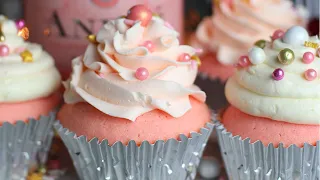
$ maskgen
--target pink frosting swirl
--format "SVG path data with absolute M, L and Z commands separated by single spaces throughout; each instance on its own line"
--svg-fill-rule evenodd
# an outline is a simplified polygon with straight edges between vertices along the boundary
M 195 35 L 200 42 L 205 50 L 216 52 L 218 61 L 222 64 L 227 65 L 235 64 L 238 59 L 238 57 L 247 52 L 249 48 L 253 45 L 256 40 L 263 39 L 268 40 L 270 35 L 277 29 L 281 29 L 285 30 L 293 25 L 300 24 L 305 24 L 308 15 L 303 7 L 293 8 L 293 3 L 289 0 L 234 0 L 228 4 L 227 1 L 223 1 L 219 4 L 215 5 L 214 16 L 205 18 L 200 24 Z
M 169 114 L 174 117 L 179 117 L 185 114 L 191 107 L 189 96 L 192 96 L 200 101 L 205 102 L 206 94 L 193 84 L 197 73 L 197 68 L 194 68 L 191 61 L 185 62 L 181 62 L 177 61 L 181 54 L 186 53 L 191 56 L 195 54 L 196 50 L 189 46 L 179 44 L 178 38 L 179 34 L 168 26 L 161 18 L 153 17 L 148 26 L 143 27 L 139 21 L 131 27 L 126 24 L 124 18 L 108 21 L 101 29 L 97 35 L 98 45 L 92 44 L 89 45 L 84 55 L 73 60 L 73 72 L 69 80 L 64 83 L 66 90 L 64 96 L 66 103 L 87 102 L 106 114 L 116 117 L 124 118 L 133 121 L 139 116 L 154 109 L 159 109 Z M 141 67 L 146 68 L 149 72 L 149 76 L 147 80 L 141 81 L 136 78 L 135 74 L 136 70 Z M 151 41 L 155 47 L 152 52 L 142 45 L 146 41 Z

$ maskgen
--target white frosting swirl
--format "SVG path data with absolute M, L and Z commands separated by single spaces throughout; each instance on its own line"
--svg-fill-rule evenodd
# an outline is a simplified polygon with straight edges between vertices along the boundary
M 315 59 L 312 63 L 308 64 L 303 63 L 302 59 L 304 52 L 311 52 L 316 54 L 316 49 L 308 47 L 292 45 L 284 43 L 282 40 L 275 40 L 271 46 L 270 42 L 265 49 L 266 59 L 262 64 L 257 65 L 253 65 L 247 68 L 239 68 L 233 77 L 227 82 L 226 89 L 226 95 L 229 102 L 240 110 L 251 115 L 269 118 L 274 120 L 283 121 L 291 123 L 304 124 L 320 124 L 320 79 L 319 75 L 314 81 L 307 81 L 304 76 L 305 71 L 309 69 L 313 69 L 320 73 L 320 58 L 315 55 Z M 280 51 L 285 48 L 290 48 L 295 53 L 295 60 L 289 65 L 284 65 L 279 62 L 277 57 Z M 272 73 L 276 68 L 280 68 L 285 72 L 284 79 L 277 81 L 272 78 Z M 318 37 L 311 37 L 309 41 L 320 44 Z
M 10 50 L 9 56 L 0 56 L 0 103 L 7 102 L 18 102 L 30 100 L 48 96 L 54 92 L 59 88 L 61 81 L 60 75 L 54 64 L 54 60 L 47 52 L 43 51 L 41 45 L 25 42 L 23 38 L 18 35 L 18 30 L 14 21 L 6 19 L 5 16 L 0 15 L 0 20 L 1 30 L 6 40 L 0 43 L 0 45 L 7 45 Z M 21 49 L 30 51 L 33 57 L 34 62 L 24 62 L 20 54 Z
M 169 27 L 159 18 L 153 17 L 147 27 L 142 27 L 140 21 L 131 27 L 126 24 L 123 18 L 110 21 L 102 27 L 97 36 L 98 45 L 90 44 L 87 49 L 83 57 L 79 57 L 73 60 L 73 72 L 71 78 L 65 83 L 66 91 L 64 96 L 66 103 L 87 102 L 101 111 L 109 115 L 116 117 L 125 118 L 134 121 L 138 116 L 155 109 L 159 109 L 175 117 L 179 117 L 185 114 L 191 107 L 189 96 L 193 96 L 204 103 L 206 94 L 193 84 L 197 73 L 197 68 L 192 68 L 191 62 L 178 62 L 177 59 L 183 53 L 187 53 L 191 56 L 195 54 L 195 49 L 189 46 L 183 45 L 179 45 L 178 37 L 178 33 Z M 147 80 L 141 81 L 135 77 L 135 71 L 140 67 L 144 67 L 148 70 L 150 75 Z M 147 48 L 140 45 L 147 41 L 151 41 L 155 46 L 154 52 L 149 52 Z
M 301 11 L 294 10 L 291 0 L 251 0 L 250 4 L 244 1 L 248 0 L 234 0 L 232 6 L 225 1 L 220 1 L 222 2 L 214 7 L 214 16 L 205 18 L 200 24 L 196 32 L 196 37 L 204 47 L 203 48 L 208 51 L 216 52 L 217 59 L 221 64 L 228 65 L 232 65 L 236 63 L 237 58 L 249 49 L 253 45 L 256 40 L 263 39 L 269 39 L 270 35 L 277 29 L 286 29 L 295 24 L 305 24 L 306 18 L 306 13 L 302 7 L 298 7 Z M 302 11 L 304 13 L 298 13 Z

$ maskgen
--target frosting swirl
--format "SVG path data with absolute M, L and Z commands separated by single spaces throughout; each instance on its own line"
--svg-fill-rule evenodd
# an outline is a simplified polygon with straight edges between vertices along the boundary
M 239 68 L 231 79 L 228 80 L 226 87 L 226 95 L 229 102 L 240 110 L 248 114 L 256 116 L 269 118 L 274 120 L 283 121 L 291 123 L 304 124 L 320 124 L 320 79 L 318 75 L 314 80 L 310 81 L 307 80 L 304 74 L 308 69 L 312 69 L 320 73 L 320 59 L 316 49 L 302 45 L 296 45 L 285 42 L 279 38 L 272 43 L 268 43 L 264 50 L 266 57 L 263 63 L 243 68 Z M 286 48 L 291 49 L 294 53 L 295 57 L 292 63 L 288 65 L 279 62 L 279 52 Z M 272 75 L 276 68 L 281 68 L 285 74 L 282 80 L 273 79 Z M 310 52 L 314 54 L 314 59 L 310 64 L 303 62 L 303 56 L 306 52 Z M 318 37 L 308 37 L 307 41 L 312 42 L 316 44 L 320 43 Z M 293 35 L 293 38 L 300 36 L 298 35 Z
M 179 117 L 186 113 L 191 107 L 189 99 L 190 95 L 203 102 L 205 101 L 206 94 L 193 84 L 197 73 L 197 67 L 192 66 L 192 61 L 182 62 L 177 60 L 181 54 L 186 53 L 191 56 L 195 54 L 195 49 L 189 46 L 183 45 L 179 45 L 178 36 L 179 34 L 168 26 L 161 18 L 153 17 L 146 27 L 142 26 L 140 21 L 131 26 L 126 23 L 126 19 L 122 18 L 108 21 L 101 29 L 98 33 L 96 39 L 99 45 L 91 44 L 89 45 L 84 55 L 73 60 L 72 68 L 73 72 L 70 79 L 64 83 L 66 90 L 64 96 L 66 103 L 87 102 L 106 114 L 116 117 L 124 118 L 133 121 L 142 114 L 155 109 L 161 110 L 175 117 Z M 145 67 L 149 72 L 148 79 L 141 81 L 135 76 L 136 70 L 141 67 Z M 151 52 L 146 47 L 141 45 L 147 41 L 152 42 L 154 48 Z
M 196 32 L 196 36 L 206 51 L 216 51 L 217 59 L 221 64 L 228 65 L 232 65 L 236 63 L 235 59 L 245 52 L 254 44 L 255 40 L 268 38 L 275 29 L 286 29 L 295 24 L 304 24 L 308 13 L 301 7 L 297 7 L 297 11 L 292 8 L 293 4 L 290 0 L 251 0 L 249 3 L 248 0 L 232 0 L 233 4 L 228 4 L 228 1 L 222 1 L 214 6 L 214 16 L 205 18 L 200 24 Z
M 4 16 L 0 15 L 0 31 L 4 38 L 4 41 L 0 42 L 0 46 L 4 46 L 9 49 L 9 53 L 5 55 L 0 56 L 0 103 L 9 102 L 20 102 L 48 96 L 58 89 L 60 85 L 61 79 L 58 71 L 55 67 L 53 59 L 47 52 L 43 51 L 40 45 L 27 42 L 21 37 L 18 34 L 18 29 L 14 21 L 8 19 Z M 26 49 L 32 56 L 33 62 L 24 62 L 23 57 L 19 54 Z

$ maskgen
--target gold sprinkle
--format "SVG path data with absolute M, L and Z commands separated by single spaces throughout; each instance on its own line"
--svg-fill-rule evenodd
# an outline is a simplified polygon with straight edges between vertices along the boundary
M 308 41 L 305 41 L 304 46 L 306 47 L 310 47 L 316 49 L 320 46 L 318 45 L 320 44 L 312 42 Z
M 126 15 L 122 15 L 122 16 L 119 17 L 121 18 L 126 18 L 127 16 Z
M 43 174 L 39 173 L 33 173 L 29 175 L 28 174 L 27 180 L 42 180 L 43 178 Z
M 0 24 L 0 42 L 4 42 L 5 41 L 5 37 L 2 31 L 2 24 Z
M 88 35 L 87 38 L 89 41 L 90 42 L 94 44 L 98 44 L 98 43 L 96 39 L 96 35 L 92 34 L 90 35 Z
M 22 28 L 20 31 L 19 29 L 18 36 L 20 36 L 25 40 L 27 40 L 29 37 L 29 29 L 26 27 Z
M 33 57 L 32 53 L 28 50 L 26 50 L 21 53 L 20 54 L 20 55 L 23 60 L 23 62 L 33 62 Z
M 242 0 L 243 2 L 249 5 L 251 5 L 251 0 Z
M 199 57 L 197 55 L 193 55 L 192 57 L 191 55 L 191 59 L 196 61 L 199 67 L 201 65 L 201 61 Z

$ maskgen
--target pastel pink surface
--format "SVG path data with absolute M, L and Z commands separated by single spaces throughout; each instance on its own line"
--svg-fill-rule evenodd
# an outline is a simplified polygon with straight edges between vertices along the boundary
M 61 101 L 61 96 L 60 92 L 57 92 L 45 98 L 41 98 L 24 102 L 14 103 L 0 103 L 0 125 L 4 122 L 16 123 L 18 120 L 22 120 L 26 122 L 30 117 L 37 119 L 38 118 L 42 115 L 48 115 L 50 111 L 51 111 L 56 107 L 58 106 Z
M 230 77 L 232 76 L 235 71 L 235 67 L 233 66 L 226 66 L 221 64 L 216 58 L 216 57 L 215 53 L 208 53 L 200 57 L 202 63 L 200 67 L 199 66 L 199 71 L 204 73 L 206 74 L 213 79 L 214 79 L 218 78 L 224 82 Z
M 184 134 L 189 137 L 190 132 L 198 132 L 206 123 L 210 121 L 210 112 L 208 108 L 205 104 L 191 98 L 192 109 L 183 116 L 179 118 L 175 118 L 159 110 L 154 110 L 138 117 L 135 122 L 120 118 L 112 117 L 103 113 L 96 109 L 88 103 L 66 104 L 64 105 L 58 114 L 58 118 L 64 127 L 67 128 L 78 135 L 85 135 L 89 139 L 96 137 L 100 140 L 107 139 L 109 144 L 113 144 L 117 141 L 127 144 L 130 140 L 134 140 L 139 144 L 145 140 L 153 143 L 158 140 L 167 140 L 171 138 L 179 139 L 179 134 Z
M 231 105 L 223 114 L 222 122 L 225 128 L 234 135 L 238 135 L 244 139 L 249 137 L 253 143 L 259 139 L 266 147 L 269 143 L 273 143 L 276 148 L 281 141 L 286 148 L 287 147 L 293 144 L 302 147 L 305 142 L 315 145 L 320 139 L 320 125 L 309 125 L 295 124 L 272 120 L 270 119 L 252 116 L 244 113 Z

